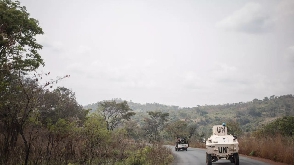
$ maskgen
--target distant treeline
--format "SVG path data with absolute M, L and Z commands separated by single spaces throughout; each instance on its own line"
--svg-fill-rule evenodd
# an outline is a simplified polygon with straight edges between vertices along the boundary
M 145 115 L 149 111 L 156 111 L 167 112 L 171 115 L 168 117 L 172 120 L 184 120 L 199 125 L 199 127 L 204 127 L 209 125 L 204 131 L 207 133 L 211 133 L 208 131 L 206 132 L 210 128 L 212 124 L 218 124 L 232 120 L 236 121 L 240 125 L 242 130 L 246 132 L 253 131 L 261 126 L 266 124 L 274 120 L 279 117 L 288 116 L 294 116 L 294 95 L 289 94 L 287 95 L 277 96 L 273 95 L 269 97 L 265 97 L 261 100 L 255 98 L 252 101 L 235 103 L 230 103 L 219 105 L 204 105 L 202 106 L 198 105 L 195 107 L 183 107 L 160 104 L 161 103 L 147 103 L 145 104 L 135 103 L 131 101 L 127 101 L 128 105 L 133 111 L 137 113 L 134 117 L 138 122 L 141 122 L 140 116 Z M 90 109 L 91 113 L 92 112 L 96 111 L 98 106 L 100 102 L 95 103 L 84 106 L 85 109 Z M 123 100 L 117 97 L 115 100 L 117 102 L 122 102 Z

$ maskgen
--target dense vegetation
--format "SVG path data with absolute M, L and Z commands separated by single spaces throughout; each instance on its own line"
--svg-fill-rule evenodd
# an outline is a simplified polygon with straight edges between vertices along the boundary
M 128 131 L 129 135 L 135 139 L 142 139 L 150 141 L 164 141 L 170 144 L 174 144 L 174 141 L 177 136 L 184 136 L 190 139 L 190 146 L 199 147 L 205 147 L 203 141 L 211 135 L 213 125 L 220 124 L 224 122 L 227 124 L 228 132 L 239 137 L 240 145 L 240 153 L 247 155 L 256 156 L 292 164 L 294 157 L 294 99 L 294 95 L 285 95 L 281 96 L 274 96 L 266 97 L 262 100 L 255 99 L 245 103 L 238 103 L 219 105 L 208 105 L 189 108 L 187 107 L 183 108 L 176 106 L 169 106 L 157 103 L 149 103 L 143 104 L 128 102 L 128 105 L 137 113 L 130 118 L 133 120 L 125 125 Z M 95 112 L 100 102 L 84 106 L 92 112 Z M 165 116 L 164 120 L 159 119 L 152 121 L 154 113 Z M 123 102 L 123 99 L 115 99 L 116 102 Z
M 252 156 L 256 156 L 265 158 L 276 161 L 283 162 L 289 164 L 294 164 L 294 116 L 287 116 L 285 117 L 279 118 L 267 124 L 251 134 L 247 134 L 241 137 L 240 142 L 240 153 Z
M 173 158 L 169 151 L 160 144 L 147 145 L 144 143 L 130 140 L 129 134 L 122 125 L 127 121 L 135 114 L 129 107 L 126 102 L 118 103 L 111 101 L 102 102 L 100 109 L 95 113 L 91 114 L 77 103 L 74 92 L 64 87 L 57 87 L 53 85 L 59 81 L 70 76 L 66 75 L 53 81 L 40 82 L 45 80 L 50 76 L 50 72 L 45 74 L 37 74 L 36 69 L 40 66 L 45 64 L 38 52 L 42 47 L 35 39 L 36 35 L 43 34 L 42 28 L 39 26 L 38 21 L 30 17 L 25 7 L 21 6 L 18 1 L 14 2 L 9 0 L 0 0 L 0 116 L 0 164 L 116 164 L 167 164 L 173 160 Z
M 294 96 L 292 95 L 274 96 L 266 97 L 262 100 L 255 99 L 252 101 L 227 104 L 219 105 L 208 105 L 192 107 L 191 108 L 187 107 L 182 108 L 177 106 L 170 106 L 157 103 L 148 103 L 144 104 L 134 103 L 131 101 L 127 103 L 133 111 L 137 114 L 131 118 L 136 121 L 141 125 L 143 124 L 142 118 L 148 117 L 148 111 L 158 111 L 162 112 L 169 113 L 169 121 L 185 121 L 189 126 L 193 125 L 197 127 L 197 132 L 205 136 L 209 136 L 212 132 L 210 130 L 212 126 L 216 124 L 220 124 L 224 122 L 230 124 L 235 123 L 239 125 L 240 131 L 235 133 L 252 132 L 262 127 L 266 124 L 278 118 L 286 116 L 294 116 Z M 84 106 L 84 108 L 89 109 L 92 111 L 96 110 L 100 102 Z M 122 99 L 114 99 L 118 102 L 122 102 Z
M 0 142 L 0 164 L 130 164 L 169 164 L 174 160 L 171 151 L 162 146 L 163 142 L 173 143 L 177 136 L 185 136 L 190 140 L 191 146 L 204 146 L 203 140 L 211 134 L 211 126 L 226 122 L 231 133 L 239 136 L 241 140 L 242 152 L 248 154 L 267 158 L 288 163 L 293 163 L 294 96 L 290 95 L 266 97 L 262 100 L 255 99 L 250 102 L 219 105 L 209 105 L 183 108 L 176 106 L 169 106 L 156 103 L 139 104 L 119 99 L 101 101 L 84 107 L 78 104 L 75 97 L 75 93 L 65 87 L 60 87 L 53 85 L 65 78 L 69 78 L 69 74 L 52 81 L 40 82 L 50 76 L 50 72 L 45 74 L 38 74 L 35 69 L 45 64 L 38 52 L 43 46 L 36 42 L 35 36 L 44 34 L 36 19 L 30 18 L 26 8 L 21 6 L 19 2 L 13 2 L 9 0 L 0 0 Z M 270 142 L 279 147 L 275 149 L 259 147 L 264 146 L 272 147 Z M 250 138 L 256 138 L 255 143 Z M 277 153 L 268 153 L 272 150 Z

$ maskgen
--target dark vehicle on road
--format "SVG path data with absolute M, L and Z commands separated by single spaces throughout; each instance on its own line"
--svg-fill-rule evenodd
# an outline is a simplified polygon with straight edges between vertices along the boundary
M 187 149 L 189 146 L 188 140 L 185 139 L 187 138 L 177 138 L 175 149 L 175 151 L 178 151 L 183 150 L 187 151 Z

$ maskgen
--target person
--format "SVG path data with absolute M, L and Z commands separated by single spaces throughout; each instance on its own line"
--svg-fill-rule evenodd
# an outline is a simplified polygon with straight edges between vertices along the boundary
M 177 137 L 176 144 L 176 148 L 180 142 L 180 137 Z
M 177 142 L 180 142 L 181 138 L 179 137 L 177 137 Z

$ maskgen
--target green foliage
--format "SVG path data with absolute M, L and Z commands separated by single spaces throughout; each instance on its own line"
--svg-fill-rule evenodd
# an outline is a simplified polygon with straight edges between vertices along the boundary
M 211 135 L 211 129 L 213 125 L 220 124 L 229 120 L 232 119 L 237 122 L 240 126 L 242 133 L 250 132 L 256 130 L 264 124 L 278 117 L 289 116 L 294 116 L 294 95 L 273 96 L 268 97 L 264 97 L 264 100 L 254 99 L 253 101 L 219 105 L 206 105 L 189 108 L 187 107 L 183 108 L 176 106 L 169 106 L 157 103 L 149 103 L 143 104 L 135 103 L 131 101 L 127 103 L 136 113 L 136 115 L 132 116 L 132 120 L 139 124 L 141 126 L 145 125 L 146 121 L 142 120 L 143 118 L 148 120 L 149 116 L 146 112 L 153 111 L 159 111 L 165 113 L 169 113 L 169 121 L 185 120 L 188 125 L 194 124 L 198 125 L 196 132 L 203 132 L 206 137 Z M 84 107 L 96 107 L 96 104 L 92 104 Z M 123 101 L 120 99 L 116 99 L 116 101 Z
M 17 144 L 18 136 L 21 135 L 25 149 L 24 154 L 25 159 L 24 164 L 28 163 L 31 148 L 30 146 L 33 139 L 33 134 L 26 135 L 26 128 L 33 124 L 32 129 L 34 129 L 39 117 L 38 109 L 40 101 L 38 97 L 42 90 L 33 79 L 26 79 L 22 76 L 37 69 L 40 65 L 44 65 L 43 60 L 37 51 L 43 47 L 36 42 L 35 36 L 43 33 L 42 29 L 38 26 L 38 21 L 30 17 L 25 7 L 21 6 L 19 1 L 14 2 L 9 0 L 0 0 L 0 96 L 0 129 L 4 138 L 1 139 L 0 158 L 2 163 L 6 164 L 12 154 L 10 152 L 14 150 Z
M 45 91 L 43 96 L 42 103 L 39 110 L 40 114 L 40 119 L 42 123 L 46 125 L 48 123 L 55 123 L 60 119 L 64 119 L 74 121 L 81 125 L 86 119 L 87 114 L 88 110 L 83 109 L 83 107 L 77 103 L 76 99 L 75 98 L 75 94 L 70 90 L 64 87 L 59 87 L 57 88 L 51 92 L 49 91 Z
M 152 149 L 150 146 L 146 146 L 146 147 L 137 151 L 126 159 L 124 163 L 132 165 L 146 165 L 148 164 L 147 155 L 149 153 L 153 150 Z
M 100 105 L 101 115 L 93 114 L 87 116 L 89 110 L 84 110 L 82 106 L 77 103 L 74 92 L 64 87 L 59 87 L 52 91 L 44 89 L 50 82 L 43 86 L 39 85 L 37 77 L 27 78 L 23 78 L 31 71 L 35 71 L 40 65 L 44 65 L 43 60 L 38 52 L 42 47 L 35 39 L 36 36 L 43 33 L 42 29 L 38 26 L 38 21 L 30 17 L 25 7 L 21 6 L 19 1 L 14 2 L 10 0 L 0 0 L 0 107 L 0 164 L 107 164 L 114 164 L 117 162 L 122 162 L 135 150 L 128 141 L 129 132 L 122 129 L 113 129 L 131 119 L 134 114 L 126 101 L 119 102 L 102 102 Z M 140 144 L 136 150 L 139 149 L 145 156 L 144 161 L 150 164 L 167 164 L 171 162 L 171 156 L 169 152 L 162 152 L 163 148 L 158 146 L 151 149 L 145 148 Z M 165 114 L 161 119 L 165 122 L 166 120 Z
M 162 124 L 163 123 L 167 121 L 168 121 L 168 119 L 169 113 L 165 113 L 157 111 L 153 112 L 154 111 L 150 111 L 148 112 L 147 112 L 151 118 L 153 120 L 157 121 Z
M 276 119 L 276 120 L 266 125 L 262 128 L 257 131 L 256 131 L 255 135 L 259 137 L 264 136 L 273 136 L 277 134 L 282 134 L 280 135 L 292 137 L 294 136 L 294 117 L 292 116 L 287 116 L 285 117 Z
M 256 153 L 256 151 L 251 151 L 249 155 L 252 156 L 257 156 Z
M 227 129 L 228 134 L 237 135 L 241 135 L 242 133 L 242 131 L 240 127 L 239 123 L 233 120 L 228 120 L 226 123 L 227 128 L 228 130 Z
M 98 109 L 98 113 L 102 115 L 104 117 L 106 124 L 108 130 L 114 130 L 117 126 L 125 121 L 126 121 L 130 120 L 131 116 L 135 115 L 135 114 L 129 106 L 128 107 L 127 101 L 124 101 L 120 103 L 118 103 L 114 100 L 112 101 L 104 101 L 100 103 Z
M 29 13 L 27 12 L 25 7 L 21 6 L 19 1 L 14 2 L 9 0 L 0 0 L 0 26 L 1 24 L 0 33 L 0 65 L 1 69 L 16 70 L 27 71 L 31 71 L 37 69 L 40 65 L 40 64 L 44 65 L 43 59 L 41 57 L 38 52 L 42 47 L 41 45 L 36 42 L 35 36 L 39 34 L 43 34 L 42 28 L 38 27 L 38 20 L 29 17 Z
M 145 118 L 144 121 L 143 129 L 144 131 L 144 135 L 148 138 L 149 142 L 156 141 L 160 140 L 160 136 L 159 138 L 160 131 L 162 131 L 166 122 L 168 121 L 169 113 L 164 113 L 159 111 L 155 111 L 155 112 L 150 111 L 148 112 L 149 118 Z
M 189 137 L 190 132 L 189 131 L 187 122 L 183 121 L 176 121 L 172 122 L 168 124 L 167 125 L 165 129 L 165 130 L 171 138 L 171 140 L 173 140 L 177 138 L 178 137 Z
M 261 117 L 261 112 L 258 111 L 255 106 L 251 107 L 249 109 L 249 115 L 256 117 Z
M 171 153 L 171 151 L 167 151 L 169 150 L 163 146 L 162 146 L 158 144 L 150 146 L 145 146 L 145 147 L 138 150 L 132 153 L 131 154 L 127 159 L 120 163 L 115 164 L 118 165 L 126 165 L 124 164 L 133 165 L 151 165 L 155 164 L 160 165 L 166 165 L 170 164 L 173 160 L 173 156 Z
M 54 124 L 52 124 L 48 125 L 49 130 L 54 133 L 62 134 L 66 134 L 72 130 L 73 130 L 74 126 L 73 127 L 73 123 L 70 122 L 65 120 L 66 119 L 58 119 L 58 121 Z

